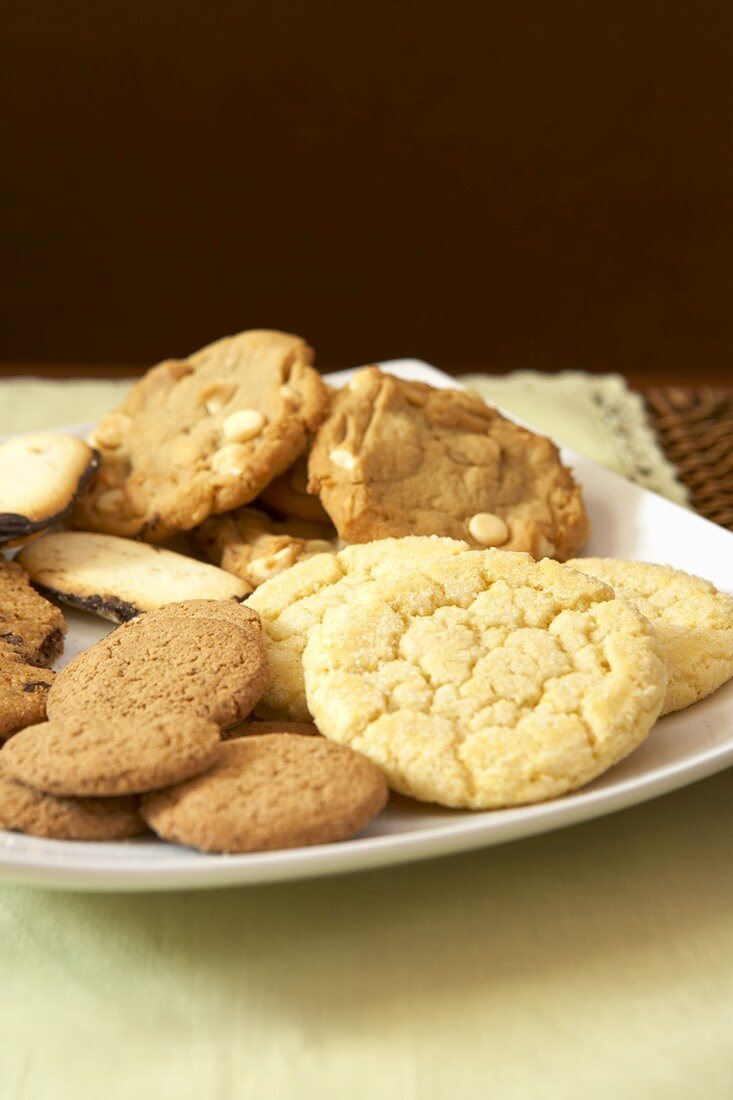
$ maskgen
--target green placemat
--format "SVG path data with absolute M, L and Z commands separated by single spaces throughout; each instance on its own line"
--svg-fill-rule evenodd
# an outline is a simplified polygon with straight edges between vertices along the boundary
M 730 839 L 733 822 L 733 770 L 635 809 L 556 833 L 462 856 L 327 880 L 195 894 L 95 896 L 0 886 L 0 1097 L 15 1100 L 169 1100 L 302 1100 L 440 1100 L 475 1097 L 633 1100 L 728 1100 L 733 1093 L 733 880 Z M 0 384 L 0 431 L 93 419 L 117 399 L 119 384 Z

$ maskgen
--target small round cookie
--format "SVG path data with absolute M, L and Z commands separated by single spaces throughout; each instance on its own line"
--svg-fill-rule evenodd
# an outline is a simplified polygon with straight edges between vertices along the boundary
M 60 520 L 69 510 L 77 497 L 85 488 L 99 464 L 99 456 L 90 446 L 74 436 L 52 433 L 32 433 L 13 437 L 0 445 L 0 545 L 15 545 Z
M 648 622 L 630 603 L 616 598 L 608 586 L 548 559 L 536 563 L 527 555 L 495 550 L 465 554 L 425 564 L 402 582 L 373 584 L 368 591 L 351 591 L 339 606 L 326 612 L 322 624 L 311 632 L 303 657 L 308 705 L 323 736 L 361 751 L 385 770 L 390 786 L 403 794 L 448 806 L 483 809 L 549 800 L 587 783 L 639 746 L 657 719 L 668 680 L 659 642 Z
M 331 412 L 318 431 L 309 456 L 309 492 L 317 492 L 340 537 L 351 544 L 392 536 L 434 534 L 462 539 L 479 548 L 495 546 L 563 560 L 581 550 L 588 538 L 589 524 L 580 489 L 551 440 L 516 425 L 469 391 L 437 389 L 424 384 L 404 381 L 372 367 L 359 371 L 333 401 Z
M 137 799 L 130 797 L 108 798 L 60 798 L 37 791 L 21 783 L 5 773 L 2 754 L 0 757 L 0 828 L 39 837 L 67 840 L 106 841 L 127 839 L 146 833 L 147 827 L 139 815 Z
M 17 559 L 39 588 L 54 598 L 118 623 L 125 622 L 141 613 L 190 599 L 233 600 L 243 598 L 250 589 L 230 572 L 175 552 L 130 539 L 90 532 L 65 531 L 48 534 L 26 546 Z
M 198 547 L 216 565 L 242 580 L 248 593 L 270 578 L 277 575 L 294 564 L 320 553 L 335 553 L 337 549 L 335 531 L 328 522 L 321 524 L 294 519 L 279 521 L 254 508 L 242 508 L 225 515 L 210 518 L 192 532 L 192 537 Z
M 236 739 L 220 744 L 217 761 L 204 776 L 143 798 L 141 812 L 148 825 L 163 839 L 210 852 L 250 852 L 330 843 L 354 836 L 385 806 L 388 792 L 382 772 L 362 755 L 322 739 L 285 734 L 274 734 Z
M 300 456 L 290 468 L 270 483 L 261 493 L 259 499 L 265 505 L 289 519 L 294 517 L 306 521 L 330 525 L 330 519 L 317 496 L 308 493 L 308 459 L 306 454 Z
M 257 713 L 263 717 L 285 718 L 303 722 L 310 721 L 302 670 L 302 654 L 310 630 L 321 621 L 326 609 L 339 603 L 346 591 L 355 586 L 365 586 L 376 580 L 393 578 L 410 572 L 426 560 L 458 554 L 468 549 L 467 544 L 456 540 L 425 536 L 385 540 L 346 548 L 335 555 L 319 555 L 301 563 L 260 586 L 247 602 L 261 617 L 270 670 L 267 687 L 257 707 Z
M 27 661 L 34 665 L 49 666 L 62 651 L 66 628 L 63 616 L 59 609 L 39 595 L 31 585 L 27 573 L 15 562 L 9 561 L 0 556 L 0 639 Z
M 297 722 L 285 720 L 253 720 L 238 724 L 222 732 L 222 739 L 229 740 L 244 736 L 271 734 L 286 734 L 305 736 L 321 736 L 315 724 Z
M 155 790 L 200 774 L 214 762 L 220 742 L 219 729 L 215 723 L 184 714 L 116 716 L 91 711 L 73 719 L 44 723 L 24 729 L 8 742 L 1 752 L 4 769 L 8 775 L 34 789 L 58 796 L 114 796 L 135 794 Z
M 267 681 L 267 664 L 259 619 L 251 610 L 232 604 L 211 602 L 210 611 L 204 601 L 192 601 L 198 605 L 192 610 L 191 603 L 169 606 L 126 623 L 72 660 L 58 675 L 48 699 L 48 716 L 56 721 L 92 713 L 139 720 L 168 714 L 189 715 L 229 726 L 245 719 L 259 698 Z
M 308 439 L 327 411 L 329 389 L 312 366 L 313 352 L 301 338 L 275 331 L 250 331 L 218 341 L 184 360 L 165 362 L 150 370 L 134 387 L 121 406 L 99 424 L 91 438 L 102 456 L 102 465 L 93 484 L 75 509 L 73 521 L 78 528 L 160 542 L 175 532 L 194 528 L 210 515 L 225 512 L 253 500 L 272 479 L 285 470 L 306 447 Z
M 598 578 L 613 587 L 617 595 L 632 602 L 652 624 L 662 645 L 668 667 L 669 681 L 662 715 L 682 709 L 708 696 L 733 676 L 733 597 L 717 590 L 711 582 L 665 565 L 597 558 L 580 558 L 567 563 L 574 568 Z
M 41 722 L 46 717 L 47 698 L 56 674 L 49 669 L 37 667 L 28 663 L 6 642 L 0 642 L 0 741 L 14 734 L 18 730 L 33 723 Z

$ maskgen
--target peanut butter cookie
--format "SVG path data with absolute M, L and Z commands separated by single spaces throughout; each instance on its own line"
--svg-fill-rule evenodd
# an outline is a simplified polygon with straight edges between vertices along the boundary
M 182 361 L 167 361 L 150 370 L 134 387 L 121 406 L 98 425 L 91 438 L 102 456 L 102 465 L 93 484 L 74 511 L 74 525 L 84 529 L 160 542 L 174 532 L 193 529 L 210 515 L 225 512 L 253 500 L 271 480 L 290 466 L 327 411 L 328 389 L 312 366 L 313 352 L 301 338 L 274 331 L 251 331 L 220 340 Z
M 548 556 L 562 560 L 577 553 L 587 541 L 589 526 L 580 489 L 551 441 L 514 424 L 468 391 L 436 389 L 421 383 L 404 381 L 371 367 L 358 372 L 334 398 L 330 414 L 319 429 L 309 457 L 309 491 L 318 493 L 341 538 L 353 544 L 391 536 L 434 534 L 465 540 L 475 547 L 500 546 L 507 550 L 527 551 L 537 558 Z

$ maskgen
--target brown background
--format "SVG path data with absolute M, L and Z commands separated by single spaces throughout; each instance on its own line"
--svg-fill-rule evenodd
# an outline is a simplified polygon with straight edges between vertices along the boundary
M 249 326 L 279 326 L 308 336 L 325 368 L 411 353 L 457 369 L 516 367 L 618 369 L 635 376 L 726 377 L 733 343 L 730 307 L 733 267 L 731 39 L 733 5 L 702 0 L 671 2 L 365 2 L 350 0 L 269 3 L 58 0 L 5 1 L 0 53 L 4 201 L 0 360 L 141 364 L 190 351 L 218 335 Z

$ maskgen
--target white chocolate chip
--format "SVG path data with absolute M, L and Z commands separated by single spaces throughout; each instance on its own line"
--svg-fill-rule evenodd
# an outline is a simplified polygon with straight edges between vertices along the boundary
M 300 405 L 300 399 L 298 394 L 293 387 L 288 384 L 284 384 L 280 386 L 280 396 L 288 403 L 296 406 Z
M 220 381 L 213 381 L 202 387 L 198 395 L 198 403 L 204 405 L 206 410 L 210 415 L 214 415 L 219 412 L 229 399 L 233 396 L 236 387 L 231 383 Z
M 247 441 L 257 436 L 262 430 L 266 423 L 266 419 L 262 413 L 254 409 L 243 409 L 235 412 L 226 417 L 222 424 L 222 435 L 227 442 L 239 443 Z
M 271 554 L 252 560 L 247 567 L 248 579 L 257 586 L 268 579 L 293 565 L 299 556 L 299 547 L 295 544 L 290 544 Z
M 95 502 L 96 510 L 105 515 L 119 514 L 126 499 L 126 495 L 123 489 L 119 488 L 114 488 L 101 493 Z
M 474 540 L 485 546 L 499 546 L 505 543 L 509 537 L 509 529 L 503 519 L 494 513 L 478 513 L 471 518 L 468 524 L 469 533 Z
M 88 441 L 91 446 L 99 446 L 106 449 L 115 449 L 121 445 L 124 435 L 130 424 L 130 419 L 126 414 L 110 414 L 101 421 L 88 437 Z
M 353 375 L 348 385 L 349 390 L 356 392 L 365 390 L 370 387 L 372 375 L 369 369 L 363 369 Z
M 239 443 L 233 443 L 225 446 L 214 453 L 211 460 L 211 468 L 220 475 L 233 478 L 241 475 L 246 467 L 247 461 L 247 449 Z
M 344 448 L 336 448 L 330 452 L 329 458 L 332 463 L 338 467 L 347 471 L 353 470 L 357 464 L 357 459 L 352 453 Z

